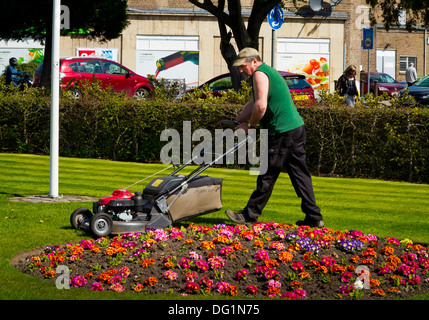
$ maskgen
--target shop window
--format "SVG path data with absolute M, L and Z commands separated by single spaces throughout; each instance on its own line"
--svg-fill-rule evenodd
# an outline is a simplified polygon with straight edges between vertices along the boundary
M 417 70 L 417 57 L 415 57 L 401 56 L 400 59 L 400 73 L 405 73 L 405 72 L 408 67 L 410 63 L 414 63 L 414 66 Z

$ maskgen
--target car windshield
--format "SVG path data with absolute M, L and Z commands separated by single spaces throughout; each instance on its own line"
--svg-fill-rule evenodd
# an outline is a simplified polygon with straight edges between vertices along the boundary
M 109 61 L 103 61 L 104 70 L 106 74 L 122 75 L 126 75 L 128 71 L 117 64 L 113 62 Z
M 230 76 L 226 76 L 228 77 L 223 77 L 214 81 L 211 83 L 209 85 L 210 90 L 214 91 L 227 90 L 231 89 L 232 87 L 232 81 Z
M 416 84 L 416 86 L 425 87 L 429 87 L 429 77 L 426 77 Z
M 377 81 L 380 83 L 396 83 L 395 79 L 393 79 L 390 75 L 386 74 L 380 74 L 372 75 L 371 73 L 370 82 L 373 83 L 375 82 L 373 81 Z
M 305 79 L 297 77 L 284 77 L 285 80 L 287 84 L 290 89 L 304 89 L 311 88 L 311 86 Z

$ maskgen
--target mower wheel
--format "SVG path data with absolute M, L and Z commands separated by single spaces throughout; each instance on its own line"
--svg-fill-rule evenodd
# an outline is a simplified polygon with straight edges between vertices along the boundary
M 113 225 L 113 222 L 110 216 L 104 213 L 97 213 L 92 217 L 90 225 L 91 230 L 95 236 L 99 237 L 103 237 L 107 236 L 111 233 Z
M 76 208 L 71 215 L 70 220 L 71 224 L 74 229 L 82 228 L 83 227 L 85 223 L 89 223 L 93 215 L 91 211 L 89 209 L 85 208 Z

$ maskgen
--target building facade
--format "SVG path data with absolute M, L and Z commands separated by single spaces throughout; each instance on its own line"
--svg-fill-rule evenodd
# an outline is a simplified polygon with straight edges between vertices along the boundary
M 410 61 L 414 62 L 419 75 L 426 75 L 428 39 L 426 29 L 419 28 L 411 33 L 401 28 L 393 28 L 388 32 L 380 25 L 374 27 L 374 49 L 366 50 L 362 48 L 363 27 L 369 27 L 369 10 L 365 0 L 344 0 L 332 9 L 328 6 L 334 4 L 330 1 L 323 1 L 323 11 L 313 12 L 308 5 L 299 8 L 298 12 L 290 6 L 284 12 L 284 24 L 274 32 L 266 19 L 262 25 L 259 37 L 259 50 L 264 61 L 280 70 L 306 74 L 309 81 L 316 89 L 324 87 L 333 92 L 335 80 L 339 78 L 345 68 L 352 64 L 365 71 L 368 69 L 368 55 L 371 72 L 387 72 L 399 81 L 405 81 L 405 68 Z M 183 80 L 190 86 L 201 84 L 217 75 L 228 72 L 227 66 L 220 53 L 220 37 L 218 23 L 213 15 L 193 5 L 187 0 L 160 0 L 154 1 L 128 0 L 129 25 L 117 39 L 104 43 L 89 40 L 79 35 L 61 36 L 60 56 L 93 55 L 103 55 L 121 63 L 144 76 L 151 75 L 168 79 Z M 0 47 L 0 64 L 6 65 L 10 56 L 17 52 L 18 47 L 22 50 L 22 44 L 1 42 Z M 246 22 L 251 12 L 253 0 L 242 0 L 242 13 Z M 33 42 L 27 46 L 38 47 Z

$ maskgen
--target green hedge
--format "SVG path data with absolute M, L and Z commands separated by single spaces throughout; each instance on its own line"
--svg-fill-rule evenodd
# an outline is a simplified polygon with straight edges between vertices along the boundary
M 363 177 L 429 183 L 429 167 L 427 161 L 429 154 L 429 109 L 402 107 L 395 105 L 390 107 L 380 106 L 379 101 L 372 102 L 368 100 L 368 105 L 359 105 L 355 108 L 345 107 L 338 98 L 327 96 L 319 106 L 298 108 L 306 123 L 308 164 L 313 174 L 317 175 Z M 157 97 L 151 100 L 139 101 L 101 90 L 95 90 L 84 95 L 81 99 L 75 100 L 66 92 L 61 91 L 60 116 L 60 156 L 101 158 L 142 162 L 159 161 L 160 150 L 165 142 L 160 142 L 160 133 L 168 127 L 182 131 L 183 121 L 192 121 L 192 129 L 206 128 L 212 131 L 219 127 L 219 120 L 226 118 L 231 119 L 243 109 L 241 104 L 214 104 L 212 100 L 195 102 L 174 100 L 163 95 L 164 99 Z M 49 154 L 50 124 L 50 98 L 48 92 L 34 89 L 22 92 L 0 86 L 0 152 L 38 153 Z

